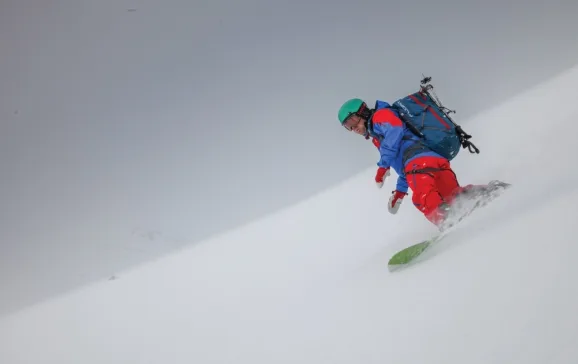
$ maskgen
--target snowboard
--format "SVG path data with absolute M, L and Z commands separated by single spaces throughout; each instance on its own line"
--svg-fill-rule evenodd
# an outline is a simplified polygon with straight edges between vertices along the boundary
M 388 268 L 390 272 L 396 271 L 408 266 L 413 263 L 429 248 L 440 241 L 445 237 L 465 218 L 478 209 L 485 206 L 496 198 L 500 196 L 503 191 L 511 187 L 511 184 L 502 181 L 494 180 L 485 185 L 475 186 L 469 191 L 464 193 L 456 198 L 452 204 L 448 213 L 448 217 L 440 229 L 439 233 L 431 238 L 410 246 L 399 251 L 392 256 L 388 262 Z

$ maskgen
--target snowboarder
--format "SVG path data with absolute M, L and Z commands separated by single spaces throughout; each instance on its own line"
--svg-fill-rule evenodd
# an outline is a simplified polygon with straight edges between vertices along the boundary
M 358 98 L 347 100 L 339 109 L 338 118 L 343 127 L 372 141 L 379 151 L 380 155 L 375 181 L 379 189 L 390 174 L 392 167 L 398 176 L 395 192 L 393 191 L 388 203 L 388 210 L 395 215 L 407 192 L 408 186 L 412 191 L 412 201 L 415 207 L 424 214 L 427 219 L 441 229 L 453 199 L 473 185 L 461 187 L 454 172 L 451 167 L 450 161 L 419 142 L 419 138 L 403 123 L 398 114 L 388 103 L 380 102 L 379 109 L 377 101 L 375 109 L 370 109 L 364 101 Z

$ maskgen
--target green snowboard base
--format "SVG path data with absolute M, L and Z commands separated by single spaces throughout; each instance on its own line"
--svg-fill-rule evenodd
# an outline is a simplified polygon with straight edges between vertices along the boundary
M 439 239 L 434 238 L 432 239 L 423 241 L 419 243 L 410 246 L 398 252 L 391 257 L 388 263 L 388 267 L 389 271 L 394 271 L 406 267 L 411 263 L 427 249 L 433 243 Z
M 392 265 L 407 264 L 416 257 L 421 254 L 424 250 L 430 246 L 431 242 L 429 239 L 420 243 L 413 245 L 402 250 L 393 255 L 387 264 Z

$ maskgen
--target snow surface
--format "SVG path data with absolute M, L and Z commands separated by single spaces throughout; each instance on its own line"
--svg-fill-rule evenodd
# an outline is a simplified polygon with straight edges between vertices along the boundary
M 407 200 L 396 217 L 388 214 L 385 202 L 395 182 L 395 175 L 380 192 L 373 184 L 373 168 L 306 201 L 268 217 L 153 262 L 118 274 L 114 280 L 102 281 L 14 313 L 0 320 L 0 363 L 30 363 L 160 363 L 420 363 L 578 363 L 578 286 L 577 243 L 573 228 L 577 221 L 578 175 L 575 162 L 578 66 L 561 75 L 462 124 L 482 153 L 474 156 L 463 150 L 453 164 L 462 184 L 501 179 L 515 186 L 485 208 L 472 215 L 433 250 L 430 258 L 408 269 L 390 274 L 386 262 L 394 252 L 436 232 Z

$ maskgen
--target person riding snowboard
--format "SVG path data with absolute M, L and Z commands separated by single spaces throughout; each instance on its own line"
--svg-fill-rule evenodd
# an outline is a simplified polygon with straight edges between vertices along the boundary
M 455 197 L 473 185 L 461 187 L 454 172 L 451 167 L 450 161 L 419 142 L 419 138 L 408 129 L 402 121 L 395 110 L 386 102 L 380 102 L 379 108 L 370 109 L 364 101 L 358 98 L 354 98 L 345 102 L 338 111 L 338 119 L 343 127 L 372 141 L 379 151 L 380 155 L 375 181 L 379 189 L 390 174 L 391 167 L 398 175 L 396 188 L 389 200 L 388 209 L 392 214 L 396 214 L 409 186 L 413 192 L 412 201 L 414 205 L 428 220 L 441 229 L 442 224 L 446 218 L 451 204 Z

